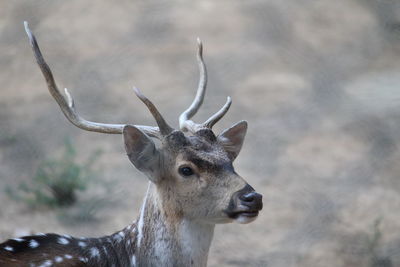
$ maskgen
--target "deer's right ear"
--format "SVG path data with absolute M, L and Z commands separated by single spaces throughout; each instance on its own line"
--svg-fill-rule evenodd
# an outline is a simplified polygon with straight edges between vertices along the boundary
M 245 121 L 240 121 L 231 127 L 225 130 L 217 137 L 218 141 L 224 148 L 228 154 L 232 161 L 237 157 L 242 147 L 247 130 L 247 122 Z
M 136 127 L 131 125 L 126 125 L 123 130 L 124 141 L 127 154 L 130 160 L 136 168 L 146 174 L 151 181 L 156 182 L 160 175 L 161 168 L 160 163 L 160 154 L 155 145 L 153 141 L 144 133 Z

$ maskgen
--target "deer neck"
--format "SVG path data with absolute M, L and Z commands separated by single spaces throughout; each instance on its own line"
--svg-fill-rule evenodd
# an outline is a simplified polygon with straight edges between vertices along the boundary
M 136 256 L 138 265 L 149 266 L 206 266 L 209 248 L 211 243 L 215 226 L 214 224 L 208 224 L 180 217 L 167 209 L 165 207 L 155 186 L 150 182 L 141 210 L 137 223 Z

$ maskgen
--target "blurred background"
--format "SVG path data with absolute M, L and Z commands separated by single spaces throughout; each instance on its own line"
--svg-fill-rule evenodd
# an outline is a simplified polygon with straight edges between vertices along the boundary
M 347 266 L 387 267 L 400 265 L 400 2 L 396 0 L 331 0 L 197 1 L 101 1 L 22 0 L 0 1 L 0 239 L 37 232 L 55 232 L 73 235 L 99 236 L 117 231 L 134 220 L 138 214 L 147 183 L 146 177 L 137 171 L 126 158 L 121 136 L 86 132 L 76 128 L 66 120 L 47 90 L 45 82 L 35 62 L 23 28 L 23 20 L 28 21 L 54 74 L 60 88 L 67 87 L 73 96 L 79 113 L 89 120 L 111 123 L 130 123 L 154 125 L 152 117 L 130 89 L 135 85 L 156 104 L 169 122 L 176 127 L 178 115 L 192 102 L 197 85 L 196 40 L 198 36 L 203 40 L 205 61 L 208 67 L 209 83 L 205 103 L 195 120 L 201 122 L 221 107 L 229 94 L 234 99 L 231 109 L 215 129 L 217 133 L 242 119 L 249 122 L 248 136 L 242 151 L 235 163 L 237 171 L 264 196 L 264 209 L 256 222 L 246 225 L 233 224 L 217 226 L 209 257 L 209 266 L 267 266 L 271 267 L 306 266 L 336 267 Z

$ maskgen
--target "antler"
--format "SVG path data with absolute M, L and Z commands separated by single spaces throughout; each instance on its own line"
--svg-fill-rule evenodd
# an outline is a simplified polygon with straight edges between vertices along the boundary
M 65 89 L 65 93 L 67 97 L 67 101 L 60 92 L 56 84 L 51 70 L 45 61 L 40 50 L 35 37 L 29 28 L 27 23 L 25 20 L 24 26 L 37 62 L 47 83 L 48 89 L 50 93 L 56 101 L 64 114 L 69 121 L 76 126 L 84 130 L 102 133 L 115 134 L 121 134 L 126 124 L 111 124 L 99 123 L 86 120 L 79 115 L 75 109 L 74 100 L 66 88 Z M 152 102 L 145 97 L 136 89 L 135 92 L 138 97 L 146 104 L 156 121 L 159 127 L 144 126 L 140 125 L 134 125 L 148 135 L 152 137 L 160 138 L 173 130 L 165 121 Z
M 229 109 L 232 102 L 230 97 L 227 98 L 227 101 L 223 107 L 216 113 L 203 123 L 201 124 L 194 123 L 191 119 L 197 112 L 201 106 L 203 102 L 206 89 L 207 81 L 207 73 L 205 64 L 203 58 L 203 48 L 201 40 L 199 38 L 197 39 L 198 45 L 197 60 L 199 65 L 200 77 L 197 92 L 195 98 L 189 108 L 187 109 L 180 115 L 179 120 L 180 129 L 183 131 L 195 132 L 203 128 L 212 128 L 226 113 Z
M 166 122 L 153 103 L 146 97 L 142 94 L 138 88 L 134 87 L 133 89 L 136 95 L 147 107 L 152 114 L 156 121 L 159 127 L 159 129 L 162 135 L 165 136 L 172 132 L 173 130 Z

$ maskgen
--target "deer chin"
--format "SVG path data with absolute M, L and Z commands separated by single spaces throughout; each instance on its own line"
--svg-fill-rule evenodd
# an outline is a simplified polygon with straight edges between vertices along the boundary
M 236 214 L 234 221 L 240 224 L 247 224 L 251 222 L 252 222 L 257 219 L 258 215 L 259 212 L 257 211 L 253 212 L 243 212 Z

